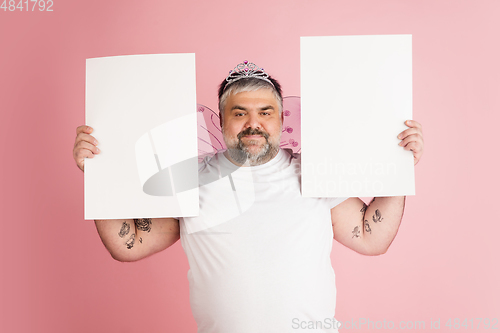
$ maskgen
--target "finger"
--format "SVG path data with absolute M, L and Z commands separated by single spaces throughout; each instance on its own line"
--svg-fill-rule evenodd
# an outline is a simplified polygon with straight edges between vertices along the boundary
M 409 127 L 413 128 L 417 128 L 421 130 L 422 129 L 422 125 L 416 121 L 414 120 L 406 120 L 405 122 L 405 126 L 406 125 Z
M 410 128 L 400 133 L 398 136 L 399 139 L 403 139 L 408 136 L 413 134 L 417 134 L 422 135 L 421 131 L 419 129 L 415 128 Z
M 75 160 L 77 163 L 78 164 L 86 158 L 94 158 L 95 154 L 90 150 L 86 149 L 80 149 L 76 152 L 75 153 Z
M 94 137 L 88 134 L 81 133 L 77 135 L 77 136 L 75 139 L 75 146 L 74 144 L 75 148 L 77 144 L 82 141 L 87 142 L 93 145 L 97 146 L 99 143 Z
M 423 152 L 422 151 L 418 153 L 414 153 L 413 156 L 414 154 L 414 165 L 416 165 L 419 161 L 423 155 Z
M 411 142 L 404 146 L 404 150 L 413 151 L 415 155 L 415 153 L 419 153 L 421 150 L 419 146 L 416 142 Z
M 94 155 L 90 150 L 82 149 L 78 151 L 77 154 L 74 158 L 77 165 L 83 172 L 84 170 L 84 161 L 86 158 L 90 158 L 90 159 L 94 158 Z
M 419 134 L 413 134 L 404 138 L 399 144 L 399 145 L 404 147 L 405 146 L 409 143 L 411 142 L 422 143 L 422 142 L 421 138 Z
M 414 159 L 414 165 L 416 165 L 419 161 L 421 158 L 423 154 L 423 148 L 424 147 L 420 146 L 414 142 L 411 142 L 403 149 L 407 150 L 412 151 Z
M 84 159 L 87 158 L 94 158 L 95 155 L 100 153 L 100 150 L 95 146 L 86 142 L 82 141 L 77 144 L 73 151 L 73 156 L 76 163 L 79 168 L 83 171 L 84 171 Z
M 85 141 L 81 141 L 77 143 L 74 148 L 74 155 L 77 156 L 83 151 L 83 152 L 87 151 L 93 154 L 98 154 L 100 153 L 100 149 L 94 145 Z
M 85 133 L 89 134 L 93 132 L 93 128 L 89 126 L 85 125 L 80 125 L 82 126 L 78 126 L 76 130 L 77 135 L 81 133 Z

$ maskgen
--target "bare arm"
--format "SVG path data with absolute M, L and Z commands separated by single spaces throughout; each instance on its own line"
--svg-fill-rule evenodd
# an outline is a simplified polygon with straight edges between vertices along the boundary
M 173 244 L 180 238 L 179 233 L 179 221 L 172 218 L 163 218 L 149 219 L 144 219 L 95 220 L 95 224 L 100 237 L 103 243 L 113 258 L 119 261 L 135 261 L 144 258 L 167 248 Z M 92 127 L 83 125 L 78 127 L 76 131 L 77 135 L 75 141 L 73 152 L 73 157 L 78 167 L 84 171 L 84 158 L 92 158 L 101 151 L 97 148 L 98 142 L 94 137 L 90 135 L 93 131 Z
M 179 233 L 179 221 L 172 218 L 163 218 L 149 219 L 114 220 L 95 220 L 95 224 L 100 237 L 103 243 L 113 258 L 119 261 L 136 261 L 161 251 L 167 248 L 173 244 L 180 238 Z
M 402 217 L 404 209 L 405 197 L 382 197 L 378 198 L 374 198 L 368 206 L 358 198 L 350 198 L 345 201 L 331 210 L 332 224 L 335 239 L 344 245 L 359 253 L 366 255 L 379 255 L 385 253 L 396 236 Z
M 396 236 L 403 215 L 405 202 L 405 197 L 401 196 L 397 197 L 386 197 L 374 198 L 368 206 L 358 198 L 350 198 L 345 201 L 331 210 L 332 224 L 335 239 L 344 245 L 359 253 L 367 255 L 377 255 L 385 253 Z M 409 128 L 399 134 L 398 137 L 402 141 L 398 144 L 406 150 L 412 151 L 415 165 L 417 164 L 422 156 L 424 147 L 422 127 L 421 124 L 413 120 L 408 120 L 404 122 Z

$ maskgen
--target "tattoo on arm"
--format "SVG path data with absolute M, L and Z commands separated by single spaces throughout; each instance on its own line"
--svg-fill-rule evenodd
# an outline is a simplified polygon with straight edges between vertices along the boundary
M 377 223 L 382 221 L 384 219 L 381 216 L 381 214 L 379 210 L 377 209 L 376 208 L 375 215 L 372 216 L 373 222 Z
M 152 223 L 151 218 L 146 218 L 142 219 L 134 219 L 135 226 L 136 226 L 138 230 L 149 232 L 151 231 L 151 225 Z
M 142 245 L 142 237 L 141 238 L 140 236 L 139 241 Z
M 371 235 L 371 230 L 370 226 L 367 219 L 366 221 L 365 219 L 364 223 L 364 227 L 365 231 L 370 233 Z
M 126 223 L 128 222 L 123 222 L 123 223 L 120 230 L 118 234 L 122 239 L 124 237 L 129 233 L 130 229 L 130 224 Z
M 363 206 L 360 211 L 360 212 L 364 214 L 365 213 L 368 206 L 364 203 L 363 202 Z
M 131 249 L 134 245 L 135 241 L 135 233 L 133 233 L 127 241 L 126 244 L 127 249 Z
M 360 233 L 359 226 L 357 226 L 353 229 L 352 234 L 353 234 L 352 238 L 356 237 L 357 238 L 359 237 Z

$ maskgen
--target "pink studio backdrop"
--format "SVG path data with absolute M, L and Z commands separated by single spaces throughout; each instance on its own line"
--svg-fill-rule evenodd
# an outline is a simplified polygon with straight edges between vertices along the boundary
M 373 321 L 425 321 L 428 329 L 431 321 L 439 320 L 444 331 L 447 319 L 500 318 L 498 190 L 500 186 L 498 171 L 499 84 L 500 70 L 499 24 L 500 2 L 496 0 L 374 0 L 174 1 L 147 0 L 139 1 L 71 1 L 54 0 L 53 12 L 12 12 L 0 10 L 0 140 L 2 147 L 0 170 L 0 216 L 2 223 L 0 247 L 0 331 L 5 332 L 196 332 L 196 327 L 189 308 L 186 258 L 179 243 L 161 253 L 137 263 L 118 263 L 108 255 L 97 234 L 93 222 L 83 220 L 83 175 L 75 166 L 71 155 L 76 127 L 84 122 L 85 58 L 117 55 L 188 52 L 196 53 L 198 102 L 216 108 L 216 86 L 236 63 L 248 59 L 265 68 L 283 83 L 285 95 L 300 95 L 299 36 L 324 35 L 412 34 L 414 51 L 414 118 L 423 124 L 426 152 L 416 169 L 417 195 L 408 198 L 403 222 L 398 235 L 387 254 L 377 257 L 363 257 L 335 243 L 331 258 L 337 275 L 337 318 L 342 321 L 369 319 Z

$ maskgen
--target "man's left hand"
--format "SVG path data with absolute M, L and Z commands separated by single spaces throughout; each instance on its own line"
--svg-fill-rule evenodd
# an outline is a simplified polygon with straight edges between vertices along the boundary
M 406 150 L 410 150 L 413 152 L 414 160 L 414 165 L 416 165 L 420 159 L 423 153 L 424 146 L 422 128 L 421 124 L 413 120 L 408 120 L 404 123 L 410 128 L 398 134 L 398 139 L 403 140 L 398 144 Z

